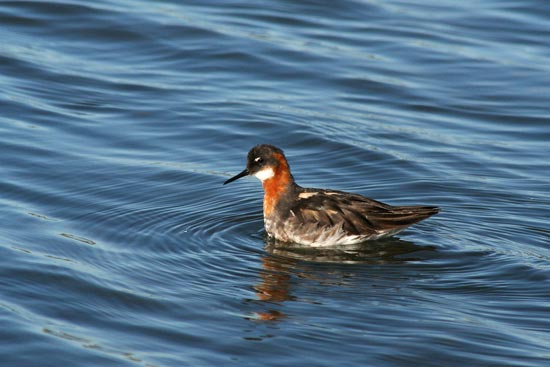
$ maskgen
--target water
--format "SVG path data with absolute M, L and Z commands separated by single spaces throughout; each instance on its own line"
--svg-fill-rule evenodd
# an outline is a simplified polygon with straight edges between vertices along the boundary
M 2 366 L 258 366 L 336 366 L 548 366 L 550 358 L 550 107 L 550 4 L 540 1 L 430 1 L 419 4 L 395 1 L 294 2 L 290 1 L 247 2 L 103 1 L 64 0 L 60 1 L 4 1 L 0 3 L 0 283 L 0 359 Z M 316 250 L 275 246 L 266 241 L 262 229 L 261 188 L 256 179 L 244 179 L 224 187 L 222 182 L 243 169 L 248 148 L 258 143 L 272 143 L 285 149 L 298 184 L 357 192 L 393 204 L 439 205 L 443 212 L 391 239 L 356 247 Z

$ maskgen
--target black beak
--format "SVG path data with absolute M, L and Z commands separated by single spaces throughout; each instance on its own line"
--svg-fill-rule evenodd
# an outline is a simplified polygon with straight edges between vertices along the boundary
M 225 181 L 223 184 L 224 185 L 234 181 L 242 177 L 249 175 L 247 168 L 240 173 L 233 177 Z

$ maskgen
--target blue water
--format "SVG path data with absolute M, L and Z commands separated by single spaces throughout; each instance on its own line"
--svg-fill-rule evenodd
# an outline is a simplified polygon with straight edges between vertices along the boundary
M 550 2 L 541 1 L 338 1 L 221 1 L 29 1 L 0 1 L 0 361 L 2 366 L 488 366 L 549 366 L 550 353 Z M 261 184 L 251 177 L 223 187 L 222 182 L 243 169 L 247 150 L 257 143 L 270 143 L 284 148 L 298 184 L 356 192 L 395 205 L 417 204 L 441 206 L 442 212 L 389 240 L 345 248 L 315 250 L 271 245 L 263 234 Z

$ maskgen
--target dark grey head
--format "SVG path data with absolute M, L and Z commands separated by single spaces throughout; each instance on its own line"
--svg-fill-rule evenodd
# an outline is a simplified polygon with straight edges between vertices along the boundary
M 245 170 L 224 182 L 224 185 L 248 175 L 252 175 L 263 181 L 274 176 L 277 170 L 281 164 L 285 164 L 287 170 L 288 166 L 286 159 L 282 150 L 272 145 L 266 144 L 260 144 L 262 145 L 257 145 L 250 150 L 247 156 L 247 166 Z

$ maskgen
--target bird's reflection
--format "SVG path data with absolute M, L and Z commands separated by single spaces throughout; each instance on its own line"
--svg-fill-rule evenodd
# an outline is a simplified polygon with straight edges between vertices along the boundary
M 372 241 L 351 245 L 345 245 L 330 247 L 316 247 L 294 244 L 283 243 L 272 240 L 267 240 L 265 248 L 269 254 L 281 257 L 303 261 L 317 263 L 358 264 L 374 264 L 397 263 L 421 260 L 425 258 L 428 253 L 436 251 L 434 246 L 423 246 L 407 241 L 393 238 L 379 241 Z
M 323 263 L 344 264 L 382 264 L 399 263 L 422 260 L 432 257 L 435 250 L 435 246 L 420 246 L 408 241 L 393 238 L 381 241 L 373 241 L 360 244 L 326 248 L 314 248 L 270 240 L 266 240 L 265 248 L 268 254 L 262 258 L 262 270 L 260 274 L 260 281 L 254 288 L 258 299 L 262 305 L 279 305 L 283 302 L 295 299 L 291 291 L 292 280 L 301 278 L 318 279 L 320 283 L 324 283 L 328 278 L 334 279 L 334 274 L 339 271 L 343 282 L 354 271 L 352 267 L 343 272 L 341 266 L 336 270 L 329 267 L 322 267 L 316 266 Z M 287 316 L 280 310 L 271 309 L 255 313 L 255 320 L 278 320 Z M 332 285 L 339 283 L 332 281 Z M 321 276 L 319 271 L 324 272 Z

